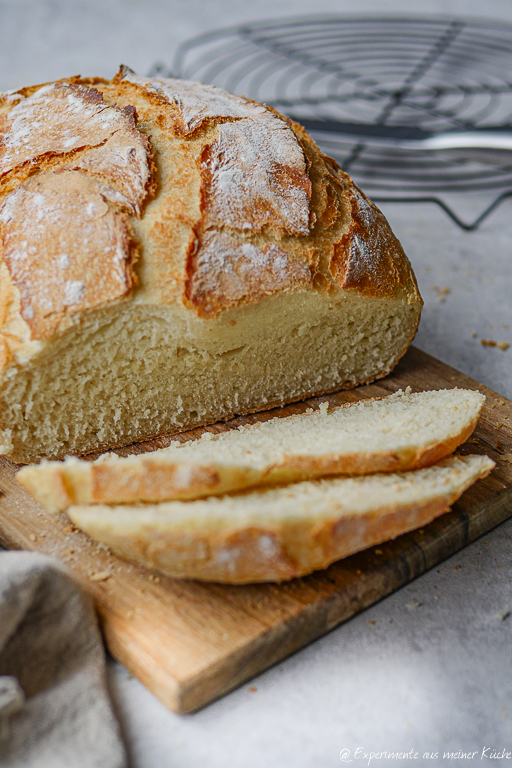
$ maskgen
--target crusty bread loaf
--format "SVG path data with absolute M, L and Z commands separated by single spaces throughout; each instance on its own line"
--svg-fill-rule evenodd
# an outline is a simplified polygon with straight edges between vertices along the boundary
M 103 503 L 109 504 L 196 498 L 231 492 L 252 486 L 278 484 L 334 474 L 362 474 L 411 470 L 430 465 L 450 454 L 469 437 L 476 425 L 485 397 L 478 392 L 455 389 L 416 393 L 400 392 L 379 400 L 365 400 L 329 410 L 326 403 L 318 410 L 257 423 L 219 434 L 204 433 L 203 438 L 183 444 L 173 443 L 169 448 L 125 458 L 107 454 L 94 463 L 72 458 L 62 462 L 44 462 L 23 468 L 17 475 L 18 481 L 50 512 L 62 511 L 72 505 Z
M 233 583 L 286 580 L 325 567 L 336 560 L 426 524 L 445 511 L 471 484 L 491 471 L 495 463 L 486 456 L 449 457 L 434 466 L 414 472 L 316 480 L 242 494 L 191 501 L 175 501 L 154 505 L 128 506 L 75 506 L 68 510 L 69 516 L 80 528 L 124 557 L 158 569 L 172 576 Z
M 111 81 L 77 78 L 26 88 L 0 98 L 0 453 L 19 463 L 113 447 L 372 380 L 388 373 L 409 345 L 418 325 L 422 303 L 411 267 L 384 217 L 333 161 L 323 155 L 302 128 L 264 106 L 213 87 L 176 80 L 149 80 L 124 69 Z

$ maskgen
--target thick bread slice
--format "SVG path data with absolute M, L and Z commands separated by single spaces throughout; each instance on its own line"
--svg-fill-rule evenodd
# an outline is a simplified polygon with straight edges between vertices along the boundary
M 415 469 L 430 465 L 450 454 L 472 434 L 486 397 L 477 392 L 455 389 L 419 393 L 399 392 L 380 400 L 368 400 L 329 410 L 323 403 L 319 410 L 258 423 L 217 435 L 205 433 L 202 439 L 137 456 L 122 458 L 112 455 L 93 463 L 72 459 L 26 467 L 18 473 L 17 479 L 49 512 L 61 511 L 73 504 L 120 503 L 197 498 L 231 492 L 252 486 L 278 484 L 335 474 L 364 474 Z
M 231 583 L 286 580 L 326 567 L 336 560 L 426 524 L 445 511 L 476 480 L 487 475 L 495 465 L 487 456 L 451 457 L 432 467 L 404 474 L 384 474 L 353 478 L 324 479 L 226 497 L 185 502 L 175 501 L 156 505 L 126 506 L 73 506 L 67 511 L 72 521 L 94 538 L 106 544 L 123 557 L 160 570 L 172 576 Z

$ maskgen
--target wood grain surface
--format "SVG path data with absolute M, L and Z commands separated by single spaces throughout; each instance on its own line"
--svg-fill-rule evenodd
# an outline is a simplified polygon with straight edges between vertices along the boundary
M 411 385 L 413 391 L 458 387 L 481 390 L 488 398 L 474 436 L 461 448 L 461 453 L 488 453 L 497 463 L 496 470 L 465 493 L 452 511 L 419 530 L 346 559 L 308 577 L 281 584 L 230 586 L 175 580 L 122 561 L 72 526 L 65 514 L 50 515 L 40 507 L 14 479 L 18 467 L 0 457 L 0 541 L 7 548 L 33 550 L 53 555 L 65 562 L 96 601 L 109 651 L 173 710 L 182 713 L 195 711 L 282 659 L 423 573 L 512 515 L 512 402 L 432 357 L 412 348 L 392 374 L 375 384 L 211 426 L 208 431 L 218 432 L 256 421 L 303 411 L 308 407 L 327 400 L 333 405 L 387 394 Z M 169 437 L 118 450 L 121 455 L 146 451 L 169 444 Z M 206 431 L 202 428 L 173 437 L 186 441 Z

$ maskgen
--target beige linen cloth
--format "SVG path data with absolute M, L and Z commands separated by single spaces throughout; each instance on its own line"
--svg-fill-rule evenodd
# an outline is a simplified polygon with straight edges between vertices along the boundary
M 25 552 L 0 552 L 0 767 L 5 768 L 125 768 L 126 759 L 118 725 L 111 706 L 106 686 L 104 649 L 91 600 L 77 586 L 66 569 L 53 559 L 42 555 Z

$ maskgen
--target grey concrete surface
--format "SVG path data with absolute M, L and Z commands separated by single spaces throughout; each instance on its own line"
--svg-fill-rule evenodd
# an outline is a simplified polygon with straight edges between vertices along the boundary
M 261 766 L 311 768 L 340 765 L 340 751 L 350 749 L 352 767 L 368 763 L 354 755 L 357 750 L 418 752 L 414 765 L 428 765 L 424 752 L 440 752 L 436 765 L 465 765 L 467 761 L 443 760 L 442 753 L 462 749 L 479 751 L 486 747 L 511 747 L 512 721 L 512 678 L 510 671 L 512 620 L 501 618 L 512 603 L 510 580 L 512 526 L 505 525 L 404 588 L 218 702 L 191 716 L 170 715 L 135 678 L 130 678 L 122 666 L 112 664 L 111 673 L 116 703 L 127 732 L 134 766 L 195 768 L 199 766 L 257 768 Z M 401 760 L 372 760 L 372 766 L 394 765 Z
M 120 665 L 110 662 L 109 679 L 134 768 L 226 768 L 278 767 L 317 768 L 342 764 L 339 753 L 346 748 L 345 761 L 356 765 L 389 765 L 411 761 L 416 765 L 466 765 L 491 759 L 492 750 L 509 749 L 499 764 L 512 764 L 512 617 L 506 617 L 507 606 L 512 606 L 511 565 L 512 525 L 511 521 L 390 597 L 200 713 L 184 718 L 169 712 Z M 313 13 L 435 13 L 512 21 L 512 4 L 507 0 L 426 0 L 416 7 L 407 0 L 358 0 L 357 6 L 347 0 L 262 0 L 257 4 L 232 0 L 123 0 L 0 0 L 0 90 L 78 73 L 110 76 L 122 61 L 144 74 L 157 59 L 170 63 L 177 45 L 190 36 L 243 21 Z M 482 346 L 481 339 L 512 342 L 512 200 L 502 205 L 476 233 L 463 233 L 436 206 L 388 204 L 382 207 L 413 262 L 426 304 L 416 344 L 512 398 L 512 346 L 507 350 Z M 414 752 L 409 758 L 364 756 L 364 752 Z M 443 757 L 443 752 L 471 752 L 472 758 Z M 424 757 L 425 752 L 438 753 L 437 758 Z

